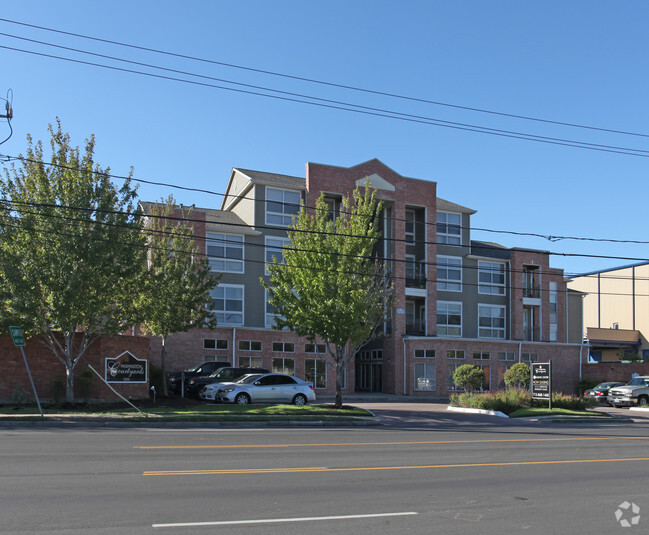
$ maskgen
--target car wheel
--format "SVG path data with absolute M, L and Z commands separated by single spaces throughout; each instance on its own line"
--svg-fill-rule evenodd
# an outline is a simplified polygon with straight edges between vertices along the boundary
M 641 396 L 638 400 L 638 406 L 642 407 L 646 407 L 645 408 L 649 406 L 649 398 L 646 396 Z
M 251 401 L 249 395 L 244 393 L 239 393 L 235 398 L 235 403 L 244 405 L 246 404 L 250 404 Z
M 298 395 L 295 395 L 292 401 L 293 404 L 297 406 L 302 406 L 306 405 L 308 400 L 307 399 L 305 395 L 301 394 L 296 394 Z

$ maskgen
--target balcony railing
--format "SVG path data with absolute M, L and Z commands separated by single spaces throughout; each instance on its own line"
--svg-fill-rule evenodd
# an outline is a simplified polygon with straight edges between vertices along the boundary
M 417 288 L 425 288 L 426 284 L 426 273 L 425 266 L 421 266 L 417 265 L 416 266 L 408 265 L 406 267 L 406 287 Z
M 540 288 L 538 287 L 524 287 L 523 289 L 524 297 L 529 298 L 533 298 L 537 299 L 540 298 Z
M 424 336 L 426 333 L 425 321 L 419 320 L 414 321 L 406 321 L 406 334 L 409 335 Z
M 538 328 L 525 328 L 523 334 L 523 339 L 526 341 L 540 341 L 540 329 Z

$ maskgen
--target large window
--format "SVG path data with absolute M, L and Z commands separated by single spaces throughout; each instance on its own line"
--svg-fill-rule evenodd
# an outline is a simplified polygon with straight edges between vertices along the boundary
M 462 290 L 462 261 L 461 257 L 437 256 L 437 286 L 438 290 L 461 292 Z
M 265 324 L 266 328 L 273 328 L 275 324 L 275 318 L 279 316 L 278 312 L 276 307 L 269 302 L 269 294 L 267 289 L 265 292 L 266 313 L 265 311 Z
M 478 270 L 479 292 L 481 294 L 500 295 L 505 295 L 505 264 L 485 261 L 478 261 Z
M 478 335 L 481 338 L 505 339 L 505 307 L 503 306 L 479 304 L 478 307 L 479 324 Z
M 281 226 L 290 226 L 299 211 L 301 196 L 299 192 L 290 190 L 285 190 L 266 187 L 266 224 Z
M 274 357 L 272 360 L 272 372 L 275 373 L 285 374 L 293 376 L 295 375 L 295 358 L 288 358 Z
M 406 216 L 405 221 L 405 239 L 407 244 L 415 244 L 415 212 L 411 210 L 406 210 L 405 215 Z
M 262 368 L 263 361 L 263 357 L 249 357 L 239 356 L 239 366 L 249 368 Z
M 240 235 L 223 234 L 213 233 L 206 233 L 206 246 L 210 269 L 219 272 L 244 273 L 244 237 Z
M 414 371 L 415 374 L 414 381 L 415 390 L 420 391 L 432 391 L 436 390 L 436 364 L 433 362 L 426 362 L 424 363 L 416 363 Z
M 462 304 L 455 302 L 444 302 L 440 301 L 437 305 L 437 334 L 441 336 L 462 336 Z
M 437 211 L 437 242 L 442 244 L 461 245 L 461 213 L 441 212 Z
M 557 282 L 550 282 L 549 302 L 550 308 L 550 342 L 557 342 L 558 328 L 558 286 Z
M 278 263 L 283 263 L 284 260 L 282 248 L 285 247 L 290 246 L 290 239 L 288 238 L 266 236 L 265 241 L 265 252 L 266 270 L 266 274 L 268 274 L 267 265 L 273 262 L 274 257 Z
M 305 380 L 313 384 L 314 388 L 318 389 L 322 389 L 326 388 L 326 368 L 327 366 L 325 361 L 321 359 L 307 358 L 305 361 Z
M 244 309 L 243 305 L 244 299 L 244 287 L 235 285 L 219 284 L 216 288 L 212 289 L 210 293 L 212 298 L 215 315 L 218 324 L 225 325 L 243 325 L 244 321 Z
M 240 340 L 238 344 L 239 350 L 250 351 L 262 351 L 262 341 Z

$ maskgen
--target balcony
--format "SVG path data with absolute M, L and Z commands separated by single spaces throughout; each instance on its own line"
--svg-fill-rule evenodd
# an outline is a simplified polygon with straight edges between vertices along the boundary
M 406 287 L 413 288 L 425 288 L 427 280 L 426 277 L 426 266 L 420 265 L 406 264 Z
M 540 329 L 538 328 L 533 328 L 525 327 L 523 333 L 523 337 L 524 341 L 540 341 Z
M 538 299 L 540 298 L 540 288 L 536 286 L 530 286 L 524 285 L 523 290 L 523 294 L 525 298 L 529 298 Z
M 421 320 L 417 320 L 413 321 L 407 320 L 406 323 L 406 335 L 422 336 L 426 336 L 426 330 L 425 321 Z

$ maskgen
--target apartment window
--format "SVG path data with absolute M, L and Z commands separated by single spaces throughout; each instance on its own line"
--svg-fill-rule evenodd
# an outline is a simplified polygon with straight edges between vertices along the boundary
M 244 287 L 242 286 L 219 284 L 216 288 L 212 289 L 210 293 L 212 298 L 213 308 L 218 324 L 225 325 L 243 325 L 244 313 L 243 314 Z
M 490 360 L 491 356 L 490 352 L 484 351 L 475 351 L 477 352 L 473 352 L 473 359 L 482 360 Z
M 326 362 L 321 359 L 307 358 L 305 361 L 305 380 L 313 384 L 314 388 L 318 389 L 322 389 L 326 388 Z
M 436 363 L 427 363 L 416 363 L 414 370 L 415 377 L 414 378 L 414 386 L 416 391 L 432 391 L 436 390 Z
M 447 358 L 450 359 L 464 359 L 465 355 L 464 350 L 457 350 L 451 349 L 453 350 L 447 350 Z
M 206 233 L 206 249 L 211 271 L 234 273 L 244 273 L 244 237 L 240 235 Z
M 313 353 L 324 354 L 327 352 L 326 349 L 326 345 L 324 344 L 318 344 L 309 343 L 305 344 L 305 353 Z
M 501 361 L 515 361 L 515 353 L 513 352 L 499 352 L 498 355 L 498 360 Z
M 230 342 L 226 339 L 204 339 L 204 349 L 210 349 L 227 350 Z
M 272 263 L 274 258 L 279 264 L 284 262 L 283 248 L 290 246 L 290 239 L 288 238 L 266 236 L 265 241 L 265 250 L 266 272 L 268 275 L 268 264 Z
M 326 198 L 324 201 L 326 206 L 327 214 L 328 219 L 335 222 L 339 215 L 340 201 L 336 199 L 330 198 Z
M 263 361 L 262 357 L 239 356 L 239 366 L 249 368 L 263 368 Z
M 461 336 L 462 332 L 462 303 L 450 302 L 445 302 L 439 301 L 437 307 L 437 334 L 441 336 Z
M 230 356 L 226 355 L 218 355 L 212 354 L 210 355 L 204 355 L 204 362 L 228 362 Z
M 262 342 L 260 341 L 240 340 L 238 344 L 239 350 L 248 351 L 262 351 Z
M 461 245 L 461 213 L 441 212 L 437 211 L 437 242 L 441 244 Z
M 406 210 L 405 215 L 405 238 L 406 244 L 415 244 L 415 212 L 411 210 Z
M 285 374 L 293 376 L 295 375 L 295 359 L 291 358 L 282 358 L 274 357 L 272 360 L 272 372 L 275 373 Z
M 483 261 L 478 261 L 478 279 L 479 285 L 478 289 L 480 294 L 499 295 L 505 295 L 505 264 Z
M 272 345 L 272 351 L 275 352 L 289 352 L 291 353 L 295 352 L 295 347 L 294 343 L 282 342 L 273 342 Z
M 414 351 L 414 357 L 417 358 L 435 358 L 435 350 L 433 349 L 417 349 L 415 350 Z
M 271 188 L 266 187 L 266 224 L 286 227 L 292 224 L 299 211 L 301 197 L 300 193 L 296 191 Z
M 462 259 L 459 257 L 437 256 L 437 290 L 460 292 L 462 291 Z
M 557 282 L 550 282 L 549 298 L 550 314 L 550 333 L 550 342 L 557 342 L 558 330 L 558 286 Z
M 482 305 L 478 305 L 478 338 L 486 338 L 505 339 L 505 306 L 489 305 Z
M 266 311 L 265 316 L 265 324 L 266 328 L 273 328 L 275 324 L 275 318 L 280 317 L 277 308 L 269 302 L 269 294 L 267 289 L 265 292 Z
M 537 353 L 522 353 L 521 356 L 521 361 L 526 362 L 536 362 L 540 359 Z

